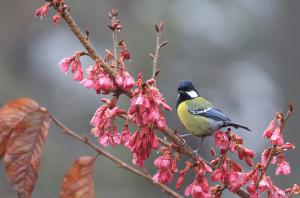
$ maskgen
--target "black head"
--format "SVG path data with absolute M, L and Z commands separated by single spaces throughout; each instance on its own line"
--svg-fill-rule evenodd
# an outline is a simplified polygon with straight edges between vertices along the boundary
M 182 80 L 178 86 L 178 97 L 177 106 L 182 102 L 188 100 L 198 97 L 199 95 L 198 91 L 196 90 L 191 81 L 185 80 Z
M 191 91 L 195 91 L 197 92 L 193 85 L 191 81 L 185 80 L 183 80 L 183 82 L 182 80 L 178 86 L 178 93 L 181 93 Z

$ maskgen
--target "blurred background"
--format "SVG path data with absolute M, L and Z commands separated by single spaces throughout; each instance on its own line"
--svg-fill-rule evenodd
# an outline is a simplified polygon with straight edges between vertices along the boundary
M 246 139 L 246 146 L 260 154 L 268 142 L 260 137 L 277 110 L 286 112 L 288 99 L 293 102 L 296 111 L 289 121 L 286 129 L 285 140 L 300 146 L 299 129 L 300 94 L 299 90 L 300 78 L 300 37 L 300 14 L 299 10 L 300 2 L 296 0 L 285 1 L 277 0 L 242 0 L 220 1 L 215 0 L 165 1 L 158 0 L 144 1 L 99 0 L 65 1 L 71 5 L 71 12 L 81 29 L 90 31 L 90 38 L 102 56 L 105 48 L 112 49 L 111 33 L 107 26 L 108 22 L 107 13 L 111 8 L 118 8 L 120 12 L 120 19 L 124 27 L 120 37 L 126 37 L 127 45 L 133 59 L 126 65 L 135 77 L 140 70 L 144 73 L 145 78 L 151 77 L 152 65 L 147 53 L 155 51 L 154 23 L 164 20 L 166 24 L 163 40 L 168 40 L 169 44 L 162 49 L 159 65 L 161 70 L 158 80 L 158 87 L 175 110 L 177 97 L 176 88 L 180 80 L 188 79 L 192 80 L 202 96 L 209 99 L 235 121 L 246 125 L 254 131 L 250 133 L 242 130 L 236 132 Z M 89 122 L 97 107 L 101 105 L 100 96 L 73 81 L 70 73 L 66 76 L 61 73 L 58 64 L 63 57 L 70 57 L 77 50 L 83 48 L 63 21 L 56 28 L 52 23 L 53 10 L 42 20 L 34 16 L 35 9 L 41 6 L 44 1 L 36 0 L 19 1 L 15 0 L 0 0 L 0 19 L 1 27 L 0 40 L 0 106 L 11 100 L 20 97 L 29 97 L 36 100 L 72 129 L 96 141 L 90 134 Z M 62 134 L 56 126 L 52 124 L 41 161 L 41 167 L 33 197 L 57 197 L 63 176 L 71 164 L 78 156 L 95 154 L 91 149 Z M 167 197 L 160 189 L 144 180 L 117 167 L 111 162 L 100 156 L 97 161 L 94 174 L 96 197 Z M 270 169 L 270 174 L 277 185 L 283 188 L 289 187 L 294 183 L 299 183 L 300 173 L 299 146 L 286 154 L 292 168 L 292 176 L 274 176 L 274 169 Z M 3 163 L 0 163 L 0 196 L 6 198 L 17 197 L 5 177 Z M 181 129 L 179 133 L 185 133 L 177 118 L 175 111 L 165 113 L 171 127 Z M 119 147 L 115 149 L 107 149 L 131 164 L 131 155 L 125 148 Z M 202 146 L 201 154 L 210 160 L 209 148 L 214 138 L 207 138 Z M 153 159 L 158 155 L 154 152 L 150 160 L 146 160 L 146 168 L 154 175 Z M 191 137 L 186 140 L 192 147 L 196 148 L 198 140 Z M 194 175 L 189 175 L 185 184 L 192 181 Z M 83 64 L 88 67 L 92 62 L 86 59 Z M 228 198 L 233 194 L 227 193 Z M 181 162 L 179 168 L 184 167 Z

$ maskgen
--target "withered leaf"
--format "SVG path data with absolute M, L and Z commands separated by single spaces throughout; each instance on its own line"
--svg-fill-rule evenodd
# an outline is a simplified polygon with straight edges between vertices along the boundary
M 64 177 L 62 185 L 61 184 L 60 198 L 94 198 L 94 192 L 93 175 L 92 177 L 93 171 L 93 167 L 95 159 L 95 158 L 88 156 L 82 156 L 77 159 L 70 168 L 67 173 Z
M 1 109 L 1 122 L 5 124 L 1 126 L 8 126 L 9 134 L 4 143 L 5 145 L 4 161 L 7 177 L 10 183 L 12 183 L 18 193 L 18 197 L 23 198 L 29 198 L 34 188 L 40 165 L 40 158 L 44 143 L 47 136 L 50 122 L 50 115 L 45 109 L 40 107 L 37 103 L 29 99 L 21 99 L 10 102 Z
M 7 104 L 0 108 L 0 159 L 4 156 L 6 148 L 7 143 L 10 135 L 15 126 L 22 120 L 30 113 L 40 108 L 40 106 L 34 101 L 30 99 L 26 98 L 22 98 L 20 99 L 14 100 L 8 103 Z

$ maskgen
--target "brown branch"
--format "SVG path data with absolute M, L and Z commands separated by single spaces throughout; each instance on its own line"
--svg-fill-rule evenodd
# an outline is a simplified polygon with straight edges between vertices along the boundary
M 86 39 L 86 36 L 80 29 L 73 19 L 68 10 L 69 9 L 63 9 L 63 11 L 61 11 L 61 15 L 63 19 L 64 19 L 69 26 L 71 30 L 74 34 L 79 40 L 86 49 L 87 51 L 90 55 L 92 59 L 97 60 L 97 59 L 100 61 L 101 65 L 107 74 L 113 79 L 115 79 L 116 75 L 117 75 L 116 70 L 112 69 L 110 65 L 105 62 L 103 58 L 99 55 L 93 46 L 90 41 L 90 39 Z M 176 142 L 180 141 L 178 137 L 174 132 L 174 130 L 169 127 L 165 127 L 167 128 L 163 130 L 161 130 L 171 141 Z M 182 153 L 190 157 L 195 160 L 197 159 L 197 156 L 195 156 L 193 151 L 188 145 L 184 144 L 185 145 L 179 145 L 180 151 Z M 240 196 L 241 197 L 249 197 L 249 195 L 245 190 L 239 189 L 236 194 Z M 125 93 L 129 98 L 133 98 L 133 94 L 132 90 L 130 90 L 125 92 Z M 166 42 L 164 42 L 160 44 L 158 48 L 160 48 L 166 44 Z M 59 10 L 60 8 L 56 6 L 55 5 L 54 9 Z M 158 57 L 154 65 L 157 65 L 154 67 L 158 67 L 157 66 Z M 158 52 L 159 54 L 159 49 Z
M 162 20 L 159 25 L 155 24 L 156 38 L 156 47 L 155 54 L 151 56 L 153 59 L 153 69 L 152 78 L 156 78 L 156 75 L 157 77 L 159 71 L 158 67 L 158 63 L 159 55 L 161 47 L 162 47 L 167 44 L 167 41 L 161 43 L 161 36 L 163 29 L 164 24 Z M 156 86 L 156 82 L 154 82 L 154 86 Z
M 62 132 L 81 142 L 85 144 L 94 150 L 99 154 L 112 161 L 118 165 L 116 166 L 118 166 L 136 175 L 140 176 L 154 184 L 161 188 L 163 192 L 165 192 L 171 196 L 177 198 L 183 197 L 165 185 L 160 183 L 153 183 L 153 181 L 151 175 L 147 174 L 144 173 L 139 170 L 132 167 L 126 163 L 115 156 L 106 151 L 94 144 L 85 137 L 83 137 L 79 135 L 78 134 L 67 127 L 56 118 L 55 116 L 51 115 L 51 118 L 54 123 L 60 128 Z

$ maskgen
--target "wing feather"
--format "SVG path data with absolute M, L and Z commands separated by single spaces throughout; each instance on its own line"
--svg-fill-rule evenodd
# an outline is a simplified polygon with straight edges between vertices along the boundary
M 189 108 L 188 110 L 191 114 L 196 115 L 202 116 L 208 118 L 218 121 L 231 121 L 222 111 L 214 107 L 204 108 L 199 107 L 197 108 L 193 107 L 195 108 Z

